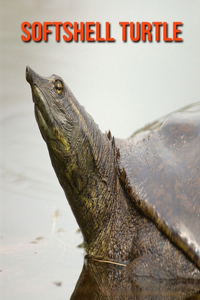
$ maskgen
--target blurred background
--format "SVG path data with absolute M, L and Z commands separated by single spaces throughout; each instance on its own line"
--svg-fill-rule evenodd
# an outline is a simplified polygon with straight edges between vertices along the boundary
M 78 226 L 52 168 L 46 146 L 42 138 L 35 120 L 30 86 L 25 79 L 25 68 L 27 64 L 40 75 L 49 76 L 54 73 L 61 76 L 71 89 L 78 100 L 92 116 L 103 132 L 109 129 L 115 137 L 126 138 L 139 128 L 157 118 L 181 107 L 200 100 L 200 37 L 199 20 L 200 2 L 196 0 L 189 2 L 185 0 L 152 1 L 136 0 L 87 1 L 53 0 L 46 1 L 34 0 L 1 0 L 0 21 L 0 57 L 1 61 L 0 112 L 0 279 L 2 299 L 69 299 L 74 289 L 83 265 L 84 251 L 77 247 L 82 241 L 81 233 L 76 233 Z M 23 21 L 34 22 L 60 21 L 81 22 L 93 21 L 102 23 L 102 35 L 104 35 L 105 22 L 111 23 L 111 35 L 116 38 L 116 43 L 56 42 L 54 34 L 49 37 L 49 42 L 34 42 L 24 43 L 21 39 L 21 25 Z M 146 42 L 132 43 L 129 38 L 126 43 L 122 42 L 120 21 L 135 22 L 167 22 L 169 27 L 168 34 L 172 37 L 172 24 L 176 21 L 182 22 L 182 43 L 163 43 L 161 29 L 161 42 Z

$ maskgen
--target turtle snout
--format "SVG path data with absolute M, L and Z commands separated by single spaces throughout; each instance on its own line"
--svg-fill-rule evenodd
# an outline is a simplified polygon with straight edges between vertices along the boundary
M 36 76 L 36 74 L 28 65 L 26 68 L 26 80 L 30 83 L 28 84 L 32 85 Z

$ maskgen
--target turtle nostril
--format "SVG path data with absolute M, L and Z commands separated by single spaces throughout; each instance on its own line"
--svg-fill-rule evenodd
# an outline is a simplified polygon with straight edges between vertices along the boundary
M 29 75 L 30 72 L 29 71 L 30 69 L 28 65 L 26 68 L 26 79 L 30 84 L 30 73 Z
M 28 76 L 29 68 L 29 66 L 27 66 L 26 69 L 26 78 Z
M 30 84 L 32 85 L 35 78 L 35 73 L 28 65 L 26 68 L 26 79 L 29 83 Z

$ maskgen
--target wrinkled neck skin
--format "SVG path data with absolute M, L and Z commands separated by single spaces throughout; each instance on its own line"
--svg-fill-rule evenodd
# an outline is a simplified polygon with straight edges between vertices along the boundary
M 107 227 L 110 219 L 113 205 L 113 200 L 111 196 L 113 185 L 116 185 L 115 172 L 112 171 L 115 167 L 113 151 L 110 141 L 105 136 L 101 134 L 95 123 L 93 123 L 93 133 L 83 133 L 83 136 L 77 140 L 73 140 L 74 147 L 70 155 L 66 159 L 65 161 L 61 161 L 55 154 L 54 150 L 48 145 L 48 147 L 52 163 L 58 177 L 60 183 L 64 190 L 72 210 L 83 234 L 88 252 L 91 252 L 91 245 L 95 243 L 101 233 L 101 231 Z
M 119 181 L 118 170 L 116 159 L 115 147 L 106 135 L 102 134 L 98 127 L 93 121 L 90 124 L 90 131 L 82 132 L 83 136 L 73 142 L 74 147 L 69 157 L 67 157 L 65 162 L 61 161 L 55 154 L 55 151 L 48 145 L 49 152 L 52 162 L 60 183 L 64 190 L 72 210 L 83 234 L 86 251 L 88 255 L 96 258 L 125 262 L 129 260 L 131 251 L 133 234 L 128 225 L 133 224 L 132 219 L 135 214 L 131 211 L 124 192 Z
M 48 148 L 53 166 L 60 183 L 63 188 L 73 212 L 83 234 L 87 254 L 94 257 L 107 259 L 121 262 L 128 261 L 131 251 L 133 236 L 133 224 L 134 212 L 130 209 L 127 197 L 120 184 L 116 156 L 115 143 L 109 136 L 102 134 L 98 127 L 90 116 L 78 102 L 70 90 L 60 77 L 53 75 L 47 78 L 40 76 L 27 67 L 27 80 L 30 84 L 32 89 L 33 99 L 35 106 L 35 113 L 39 128 Z

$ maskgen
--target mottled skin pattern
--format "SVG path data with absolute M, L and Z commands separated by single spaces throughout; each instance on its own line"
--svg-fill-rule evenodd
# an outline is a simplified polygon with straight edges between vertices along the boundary
M 136 206 L 129 194 L 128 188 L 124 182 L 124 173 L 120 174 L 117 161 L 120 155 L 118 151 L 114 140 L 109 133 L 104 136 L 86 111 L 78 102 L 70 90 L 60 77 L 53 75 L 47 78 L 41 77 L 27 67 L 26 77 L 31 86 L 36 117 L 41 133 L 47 145 L 53 166 L 61 185 L 64 190 L 72 210 L 83 234 L 87 254 L 91 257 L 126 264 L 131 269 L 133 275 L 150 276 L 157 278 L 200 278 L 200 273 L 197 267 L 159 231 L 156 227 Z

